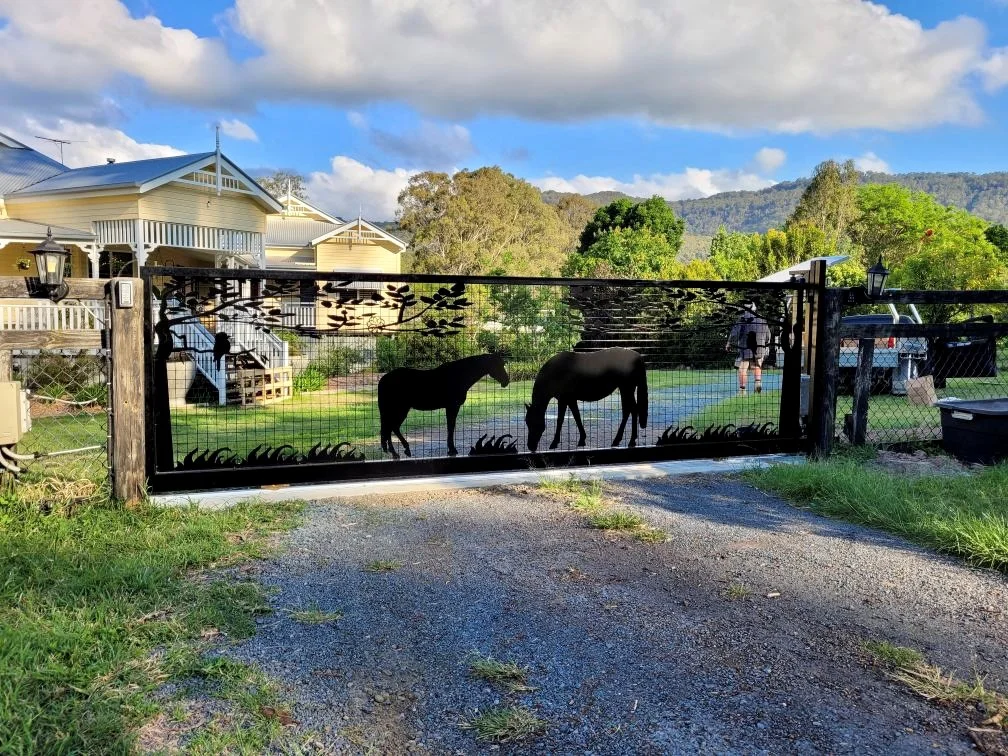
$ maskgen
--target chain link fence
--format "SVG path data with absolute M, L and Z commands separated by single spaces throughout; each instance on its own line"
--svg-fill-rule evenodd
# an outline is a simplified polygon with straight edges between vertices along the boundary
M 17 497 L 23 501 L 43 505 L 52 501 L 88 498 L 106 494 L 109 483 L 109 359 L 105 350 L 59 351 L 23 350 L 12 353 L 12 378 L 30 392 L 32 427 L 17 446 L 17 454 L 35 457 L 18 463 L 22 471 L 16 483 Z
M 890 337 L 876 339 L 872 371 L 865 442 L 874 445 L 936 442 L 942 439 L 941 414 L 935 402 L 945 399 L 995 399 L 1008 397 L 1008 337 L 963 337 L 956 338 L 903 339 Z M 854 378 L 856 367 L 851 365 L 850 350 L 857 351 L 857 340 L 842 342 L 837 405 L 838 427 L 845 441 L 853 441 L 854 409 Z

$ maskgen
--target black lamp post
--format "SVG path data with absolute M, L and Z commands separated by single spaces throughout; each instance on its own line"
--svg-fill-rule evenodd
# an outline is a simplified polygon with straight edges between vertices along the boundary
M 39 286 L 42 293 L 54 302 L 58 302 L 68 295 L 69 288 L 64 279 L 65 264 L 69 257 L 69 252 L 55 241 L 49 227 L 46 239 L 32 253 L 35 258 L 38 275 Z
M 884 265 L 880 254 L 877 262 L 867 271 L 867 277 L 866 290 L 869 298 L 874 299 L 880 296 L 884 292 L 885 284 L 889 271 Z

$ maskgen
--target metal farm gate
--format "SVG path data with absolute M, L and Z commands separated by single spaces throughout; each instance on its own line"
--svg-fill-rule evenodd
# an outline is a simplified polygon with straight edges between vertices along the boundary
M 803 366 L 810 364 L 806 323 L 817 288 L 799 280 L 786 283 L 673 282 L 152 268 L 143 270 L 146 296 L 147 470 L 151 490 L 160 492 L 587 464 L 647 461 L 805 450 L 807 436 L 802 406 Z M 771 335 L 758 394 L 750 374 L 747 394 L 740 394 L 735 366 L 738 350 L 727 342 L 748 301 L 767 322 Z

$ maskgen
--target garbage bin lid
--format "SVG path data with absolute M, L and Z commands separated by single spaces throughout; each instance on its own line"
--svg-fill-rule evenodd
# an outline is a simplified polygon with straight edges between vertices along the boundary
M 938 401 L 935 405 L 943 409 L 969 412 L 974 414 L 987 415 L 1008 415 L 1008 397 L 1002 398 L 980 399 L 967 400 L 950 398 Z

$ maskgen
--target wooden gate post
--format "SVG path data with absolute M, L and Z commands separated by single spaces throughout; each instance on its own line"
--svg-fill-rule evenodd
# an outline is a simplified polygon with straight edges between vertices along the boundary
M 811 455 L 815 457 L 825 457 L 831 453 L 835 431 L 836 393 L 839 368 L 839 335 L 842 306 L 842 290 L 826 288 L 826 260 L 816 260 L 811 265 L 809 282 L 814 292 L 814 305 L 811 309 L 808 327 L 810 336 L 809 354 L 810 402 L 808 435 Z
M 858 361 L 855 377 L 852 440 L 853 445 L 864 445 L 866 438 L 869 399 L 872 382 L 872 368 L 874 352 L 875 340 L 871 338 L 861 338 L 858 344 Z
M 109 285 L 111 353 L 112 453 L 113 495 L 130 506 L 139 502 L 146 495 L 145 458 L 145 380 L 143 357 L 144 351 L 143 282 L 139 279 L 113 279 Z M 132 283 L 132 302 L 130 306 L 121 306 L 119 282 Z

